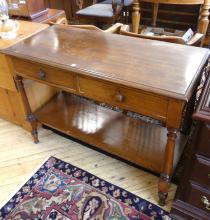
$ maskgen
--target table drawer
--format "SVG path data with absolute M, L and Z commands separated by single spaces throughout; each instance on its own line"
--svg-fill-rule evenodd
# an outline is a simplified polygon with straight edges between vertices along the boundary
M 145 92 L 127 88 L 115 84 L 105 83 L 101 81 L 83 77 L 78 77 L 79 92 L 83 95 L 98 101 L 104 102 L 116 106 L 145 115 L 155 118 L 162 121 L 165 121 L 167 112 L 168 102 L 167 98 L 150 93 Z
M 195 161 L 193 165 L 193 168 L 191 172 L 191 176 L 190 179 L 206 187 L 209 187 L 210 190 L 210 161 L 203 158 L 198 155 L 197 154 Z
M 210 210 L 208 210 L 208 208 L 204 203 L 202 200 L 203 197 L 206 197 L 210 203 L 210 191 L 209 191 L 204 188 L 200 187 L 200 186 L 193 183 L 190 183 L 190 186 L 189 193 L 186 197 L 186 202 L 206 212 L 206 213 L 209 217 L 210 220 Z
M 42 64 L 25 61 L 18 59 L 13 58 L 13 61 L 15 70 L 18 74 L 27 78 L 29 78 L 41 81 L 47 83 L 45 84 L 57 85 L 62 86 L 68 90 L 76 90 L 76 78 L 75 73 L 72 73 L 68 71 L 62 70 Z
M 198 135 L 199 135 L 199 137 L 197 143 L 196 142 L 197 148 L 196 153 L 203 155 L 209 158 L 210 158 L 210 124 L 209 124 L 202 122 L 202 125 Z

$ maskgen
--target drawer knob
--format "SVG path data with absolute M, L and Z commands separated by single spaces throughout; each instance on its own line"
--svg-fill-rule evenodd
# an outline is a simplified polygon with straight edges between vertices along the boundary
M 121 102 L 124 100 L 124 95 L 122 95 L 119 91 L 116 95 L 116 101 Z
M 39 79 L 44 80 L 45 80 L 46 76 L 46 74 L 41 68 L 38 74 Z
M 203 204 L 204 204 L 206 209 L 209 210 L 210 210 L 210 203 L 206 196 L 202 196 L 202 199 L 201 200 Z

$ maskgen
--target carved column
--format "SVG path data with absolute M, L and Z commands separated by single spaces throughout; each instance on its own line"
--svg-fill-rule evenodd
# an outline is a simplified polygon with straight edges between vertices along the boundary
M 140 21 L 140 0 L 134 0 L 133 5 L 132 20 L 132 25 L 133 31 L 134 33 L 138 33 Z
M 15 79 L 18 90 L 20 93 L 23 103 L 24 110 L 27 116 L 26 115 L 26 120 L 30 123 L 31 127 L 31 133 L 35 143 L 37 143 L 39 142 L 38 138 L 37 125 L 37 121 L 31 110 L 30 105 L 28 101 L 28 99 L 24 88 L 23 79 L 21 76 L 16 76 Z
M 160 205 L 165 205 L 165 202 L 168 195 L 169 185 L 170 185 L 171 177 L 173 169 L 173 165 L 174 151 L 177 135 L 177 131 L 176 129 L 168 128 L 168 132 L 167 137 L 168 135 L 167 142 L 167 143 L 165 151 L 164 165 L 163 170 L 160 176 L 159 183 L 158 191 L 159 197 L 159 201 Z
M 204 0 L 204 2 L 202 6 L 199 19 L 198 28 L 198 32 L 201 33 L 206 34 L 208 28 L 209 20 L 209 14 L 210 4 L 210 0 Z

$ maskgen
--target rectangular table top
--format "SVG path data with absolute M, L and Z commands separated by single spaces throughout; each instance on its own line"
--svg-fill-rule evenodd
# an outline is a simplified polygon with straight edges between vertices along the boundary
M 198 77 L 209 56 L 209 50 L 201 48 L 187 46 L 151 40 L 135 38 L 113 34 L 105 33 L 58 25 L 46 29 L 35 35 L 5 50 L 4 53 L 29 60 L 47 64 L 98 78 L 108 81 L 131 87 L 148 91 L 181 100 L 188 101 L 191 95 Z

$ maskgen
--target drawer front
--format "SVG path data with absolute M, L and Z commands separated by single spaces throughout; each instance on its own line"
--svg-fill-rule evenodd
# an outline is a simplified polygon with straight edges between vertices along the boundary
M 207 160 L 197 155 L 194 163 L 193 168 L 191 172 L 191 177 L 190 179 L 206 187 L 209 187 L 210 190 L 210 161 Z
M 203 200 L 202 202 L 202 198 L 206 197 L 209 202 L 210 202 L 210 191 L 207 190 L 202 188 L 199 186 L 193 183 L 190 183 L 189 193 L 186 197 L 186 202 L 204 211 L 209 217 L 210 219 L 210 210 L 208 210 L 208 206 L 206 206 L 206 203 L 205 205 Z
M 120 86 L 102 82 L 103 81 L 88 79 L 90 78 L 79 77 L 78 79 L 79 91 L 82 95 L 103 102 L 116 106 L 145 115 L 155 118 L 164 122 L 166 118 L 167 109 L 168 105 L 168 101 L 166 98 L 148 93 L 130 89 L 129 88 L 121 87 Z
M 196 153 L 203 155 L 209 158 L 210 158 L 210 124 L 204 123 L 202 123 L 202 125 L 200 129 L 199 134 L 198 133 L 199 137 L 197 143 L 196 142 L 197 148 Z
M 76 90 L 76 78 L 75 73 L 72 73 L 68 71 L 62 70 L 56 68 L 41 64 L 29 62 L 13 58 L 14 67 L 17 74 L 27 78 L 33 79 L 44 82 L 47 84 L 63 86 L 66 90 Z

